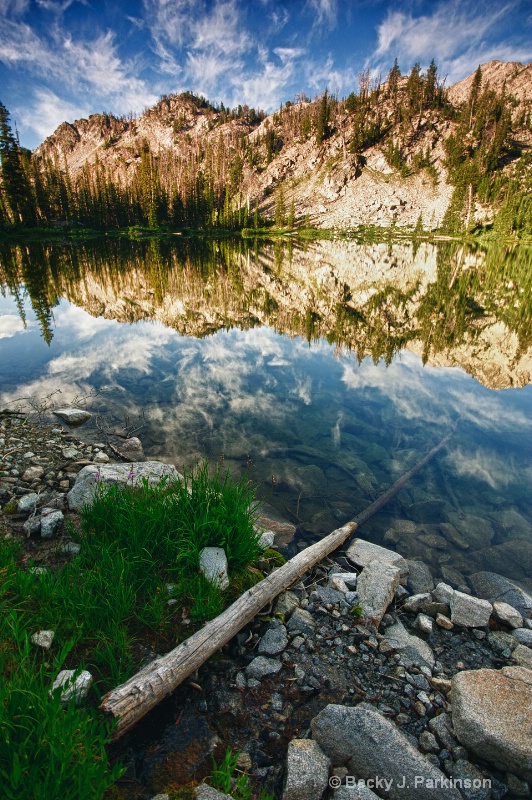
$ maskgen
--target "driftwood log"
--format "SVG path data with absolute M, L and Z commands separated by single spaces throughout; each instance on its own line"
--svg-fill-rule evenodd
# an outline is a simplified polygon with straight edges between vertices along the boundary
M 166 696 L 232 638 L 265 607 L 306 572 L 343 544 L 359 527 L 386 504 L 447 442 L 452 434 L 450 433 L 410 470 L 402 475 L 393 486 L 371 504 L 357 517 L 299 553 L 246 592 L 221 614 L 171 651 L 153 661 L 126 682 L 105 695 L 100 706 L 100 710 L 117 721 L 113 734 L 116 739 L 130 729 Z

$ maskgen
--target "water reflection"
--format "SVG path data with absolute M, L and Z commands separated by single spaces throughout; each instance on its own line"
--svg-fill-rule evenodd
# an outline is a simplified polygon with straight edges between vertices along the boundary
M 497 572 L 530 581 L 532 520 L 530 450 L 532 257 L 527 249 L 466 250 L 453 244 L 429 245 L 320 242 L 297 248 L 293 243 L 262 247 L 200 239 L 172 242 L 115 240 L 102 245 L 13 247 L 2 250 L 4 297 L 0 304 L 2 406 L 20 396 L 44 397 L 60 387 L 62 404 L 96 390 L 101 393 L 88 402 L 102 425 L 118 428 L 125 418 L 143 423 L 141 434 L 148 455 L 188 466 L 200 457 L 223 458 L 237 474 L 249 466 L 265 497 L 294 522 L 305 541 L 321 536 L 360 511 L 460 419 L 460 426 L 445 457 L 430 465 L 363 534 L 411 557 L 421 557 L 437 571 L 454 569 L 463 574 L 495 564 Z M 413 519 L 416 535 L 395 526 L 395 519 Z

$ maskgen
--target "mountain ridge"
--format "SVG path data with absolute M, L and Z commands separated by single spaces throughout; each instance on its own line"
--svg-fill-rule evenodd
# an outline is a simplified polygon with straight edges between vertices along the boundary
M 346 229 L 359 225 L 414 226 L 419 222 L 425 229 L 440 230 L 451 207 L 459 181 L 450 166 L 449 144 L 453 136 L 466 142 L 464 152 L 456 161 L 468 159 L 467 149 L 476 154 L 478 172 L 483 172 L 482 154 L 497 146 L 496 168 L 508 171 L 517 163 L 517 155 L 532 149 L 530 114 L 532 107 L 532 64 L 493 62 L 481 66 L 483 95 L 491 116 L 478 133 L 472 123 L 464 128 L 464 110 L 474 86 L 475 73 L 446 90 L 430 69 L 422 75 L 417 64 L 407 77 L 391 70 L 387 80 L 379 86 L 371 83 L 368 72 L 360 76 L 360 92 L 342 100 L 325 95 L 312 101 L 303 97 L 268 116 L 244 106 L 229 112 L 189 93 L 167 96 L 137 119 L 98 114 L 70 123 L 65 122 L 33 152 L 32 161 L 40 168 L 53 163 L 76 184 L 84 175 L 88 187 L 96 174 L 122 188 L 133 187 L 143 181 L 142 171 L 157 172 L 161 189 L 171 206 L 174 198 L 194 194 L 199 176 L 216 198 L 218 220 L 225 199 L 226 209 L 246 208 L 249 216 L 257 206 L 263 218 L 286 223 L 291 204 L 294 218 L 314 227 Z M 494 205 L 469 190 L 469 199 L 462 197 L 459 212 L 469 225 L 491 223 Z M 497 101 L 507 120 L 506 141 L 496 143 L 502 126 L 498 118 Z

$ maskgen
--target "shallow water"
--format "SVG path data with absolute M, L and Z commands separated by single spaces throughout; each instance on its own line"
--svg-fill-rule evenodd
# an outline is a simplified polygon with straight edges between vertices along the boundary
M 3 296 L 0 300 L 0 407 L 27 397 L 35 409 L 83 401 L 95 417 L 79 434 L 97 441 L 108 431 L 137 431 L 147 454 L 189 469 L 200 458 L 221 459 L 237 476 L 248 470 L 261 495 L 298 527 L 288 552 L 326 534 L 361 511 L 456 424 L 450 446 L 361 530 L 364 536 L 429 563 L 435 573 L 463 586 L 463 575 L 489 568 L 529 585 L 532 580 L 531 420 L 532 394 L 531 253 L 525 250 L 466 251 L 453 245 L 369 244 L 318 241 L 304 248 L 205 242 L 158 243 L 141 241 L 65 247 L 3 248 Z M 396 520 L 414 520 L 412 533 Z

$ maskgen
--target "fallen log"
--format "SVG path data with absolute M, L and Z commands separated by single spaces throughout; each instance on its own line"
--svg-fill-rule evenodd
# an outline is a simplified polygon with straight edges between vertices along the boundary
M 113 734 L 115 740 L 130 729 L 166 696 L 232 638 L 266 606 L 310 569 L 339 547 L 366 521 L 386 504 L 449 440 L 451 432 L 410 470 L 402 475 L 391 488 L 371 504 L 357 517 L 299 553 L 242 595 L 220 615 L 206 624 L 198 631 L 171 651 L 153 661 L 127 681 L 105 695 L 100 705 L 100 710 L 117 721 Z

